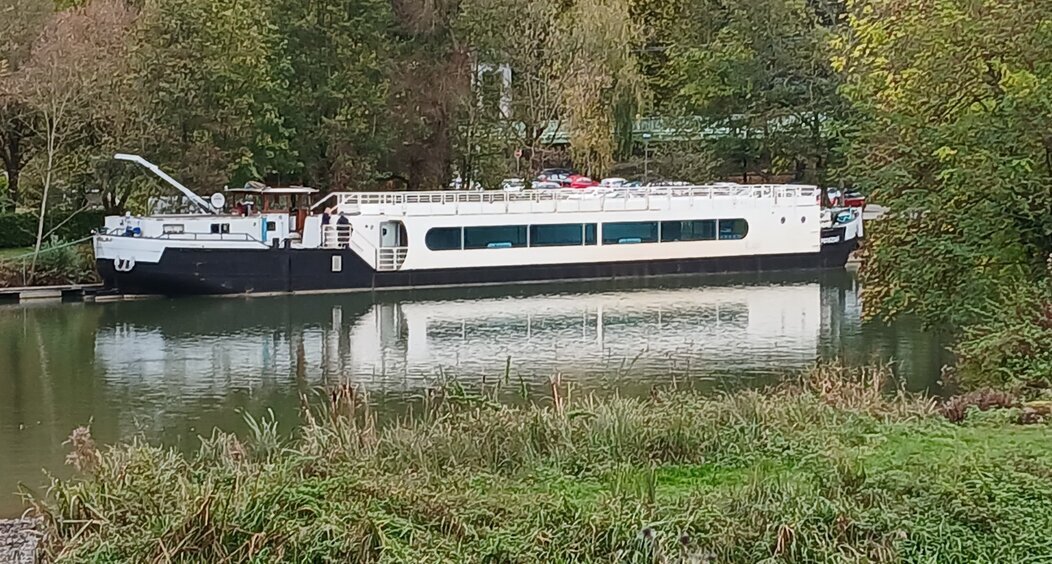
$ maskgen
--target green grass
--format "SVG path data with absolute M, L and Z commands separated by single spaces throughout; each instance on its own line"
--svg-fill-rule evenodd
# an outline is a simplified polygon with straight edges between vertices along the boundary
M 334 392 L 326 406 L 310 412 L 297 436 L 283 439 L 272 419 L 250 420 L 254 436 L 242 439 L 219 433 L 205 440 L 195 457 L 138 442 L 99 450 L 82 432 L 73 438 L 74 460 L 84 471 L 73 480 L 55 480 L 49 492 L 34 501 L 47 524 L 49 557 L 68 562 L 168 561 L 193 562 L 615 562 L 1021 562 L 1052 554 L 1052 432 L 1048 424 L 1020 426 L 1013 410 L 969 414 L 960 425 L 949 422 L 923 398 L 882 394 L 883 373 L 823 366 L 791 386 L 712 398 L 666 390 L 649 399 L 565 400 L 559 388 L 541 407 L 505 407 L 458 393 L 428 399 L 415 419 L 378 429 L 367 407 L 345 389 Z
M 10 259 L 24 255 L 33 251 L 33 247 L 14 247 L 12 248 L 0 248 L 0 261 Z

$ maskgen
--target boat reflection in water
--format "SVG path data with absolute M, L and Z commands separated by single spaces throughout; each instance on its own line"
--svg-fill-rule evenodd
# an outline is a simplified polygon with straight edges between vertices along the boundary
M 815 279 L 782 284 L 640 288 L 610 288 L 531 295 L 388 296 L 378 303 L 364 302 L 360 296 L 293 297 L 245 301 L 197 300 L 188 311 L 173 311 L 144 323 L 122 315 L 97 332 L 94 356 L 105 372 L 145 386 L 150 381 L 189 396 L 228 394 L 229 388 L 273 385 L 291 375 L 304 387 L 343 381 L 362 385 L 373 394 L 413 394 L 441 377 L 455 377 L 465 384 L 509 376 L 535 387 L 545 387 L 549 375 L 560 373 L 580 388 L 606 389 L 612 376 L 622 378 L 621 386 L 649 386 L 674 379 L 683 384 L 715 377 L 767 378 L 812 364 L 818 352 L 823 317 L 821 284 Z M 192 303 L 178 302 L 180 310 Z

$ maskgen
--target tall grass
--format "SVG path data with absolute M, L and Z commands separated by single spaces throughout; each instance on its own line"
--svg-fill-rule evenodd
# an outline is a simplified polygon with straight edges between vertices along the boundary
M 736 393 L 714 398 L 673 390 L 657 391 L 648 399 L 574 397 L 559 378 L 551 381 L 552 398 L 534 407 L 508 407 L 453 386 L 428 393 L 415 416 L 391 425 L 380 425 L 357 389 L 341 386 L 306 408 L 299 432 L 283 439 L 272 416 L 250 420 L 251 435 L 243 439 L 216 431 L 192 457 L 137 441 L 99 450 L 80 432 L 70 458 L 82 470 L 74 480 L 55 479 L 47 493 L 29 499 L 46 524 L 47 557 L 68 562 L 132 561 L 183 562 L 634 562 L 1019 561 L 1032 555 L 1052 554 L 1052 452 L 1047 426 L 1016 426 L 1006 418 L 970 411 L 959 425 L 947 421 L 930 401 L 889 390 L 886 370 L 826 366 L 770 391 Z

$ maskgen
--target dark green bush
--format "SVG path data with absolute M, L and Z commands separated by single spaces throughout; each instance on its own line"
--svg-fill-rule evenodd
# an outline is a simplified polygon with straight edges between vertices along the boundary
M 21 213 L 0 214 L 0 248 L 23 247 L 34 245 L 37 227 L 37 218 L 35 214 L 25 212 Z M 67 219 L 68 215 L 57 215 L 46 218 L 44 231 L 45 235 L 57 225 L 62 224 L 51 236 L 66 241 L 78 240 L 89 235 L 92 229 L 103 226 L 105 214 L 99 211 L 79 212 L 63 225 L 63 221 Z

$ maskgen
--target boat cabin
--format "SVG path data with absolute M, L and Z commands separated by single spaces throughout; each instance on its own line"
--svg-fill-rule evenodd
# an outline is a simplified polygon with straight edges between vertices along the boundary
M 249 182 L 244 188 L 228 189 L 224 191 L 234 197 L 233 203 L 228 201 L 230 211 L 236 215 L 247 216 L 259 213 L 267 214 L 287 212 L 292 220 L 291 225 L 293 231 L 301 233 L 307 217 L 310 213 L 314 198 L 318 191 L 312 188 L 300 186 L 286 187 L 270 187 L 254 182 Z

